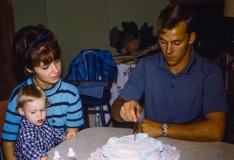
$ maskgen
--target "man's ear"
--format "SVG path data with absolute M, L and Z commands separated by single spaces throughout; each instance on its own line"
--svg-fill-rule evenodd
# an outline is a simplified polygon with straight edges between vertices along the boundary
M 25 114 L 23 109 L 21 108 L 20 108 L 17 110 L 21 116 L 24 116 Z
M 196 33 L 195 32 L 191 32 L 193 33 L 190 33 L 189 40 L 189 44 L 191 44 L 195 41 L 196 37 Z

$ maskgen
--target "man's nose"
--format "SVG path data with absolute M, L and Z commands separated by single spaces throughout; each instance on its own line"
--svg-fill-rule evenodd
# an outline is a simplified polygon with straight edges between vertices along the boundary
M 169 54 L 173 53 L 173 46 L 171 44 L 167 44 L 166 51 L 167 54 Z

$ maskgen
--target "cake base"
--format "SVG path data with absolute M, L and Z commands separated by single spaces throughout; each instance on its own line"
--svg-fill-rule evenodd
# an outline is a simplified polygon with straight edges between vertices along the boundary
M 134 141 L 134 136 L 132 135 L 121 137 L 120 138 L 114 137 L 110 138 L 107 143 L 103 148 L 103 155 L 106 159 L 107 160 L 165 160 L 165 156 L 163 153 L 163 147 L 162 143 L 154 138 L 150 138 L 147 134 L 142 133 L 138 133 L 137 136 L 136 141 Z

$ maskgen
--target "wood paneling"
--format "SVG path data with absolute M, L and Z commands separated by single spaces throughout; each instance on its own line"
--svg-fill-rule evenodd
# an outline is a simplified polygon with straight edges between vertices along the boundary
M 10 0 L 0 0 L 0 100 L 4 100 L 8 99 L 13 88 L 16 86 L 17 82 L 13 67 L 13 59 L 11 50 L 12 42 L 13 37 L 15 33 L 14 24 L 13 12 L 12 7 L 12 1 Z
M 7 108 L 8 101 L 6 100 L 2 101 L 0 101 L 0 138 L 1 136 L 1 135 L 4 123 L 5 117 L 6 112 Z

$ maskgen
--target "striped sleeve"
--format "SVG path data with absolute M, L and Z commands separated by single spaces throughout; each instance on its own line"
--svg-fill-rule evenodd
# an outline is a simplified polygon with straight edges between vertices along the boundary
M 84 124 L 82 109 L 82 107 L 81 100 L 79 95 L 78 90 L 75 86 L 71 85 L 71 89 L 70 91 L 74 94 L 70 94 L 70 96 L 68 98 L 68 102 L 70 102 L 69 107 L 68 105 L 67 118 L 66 127 L 71 128 L 77 128 Z

